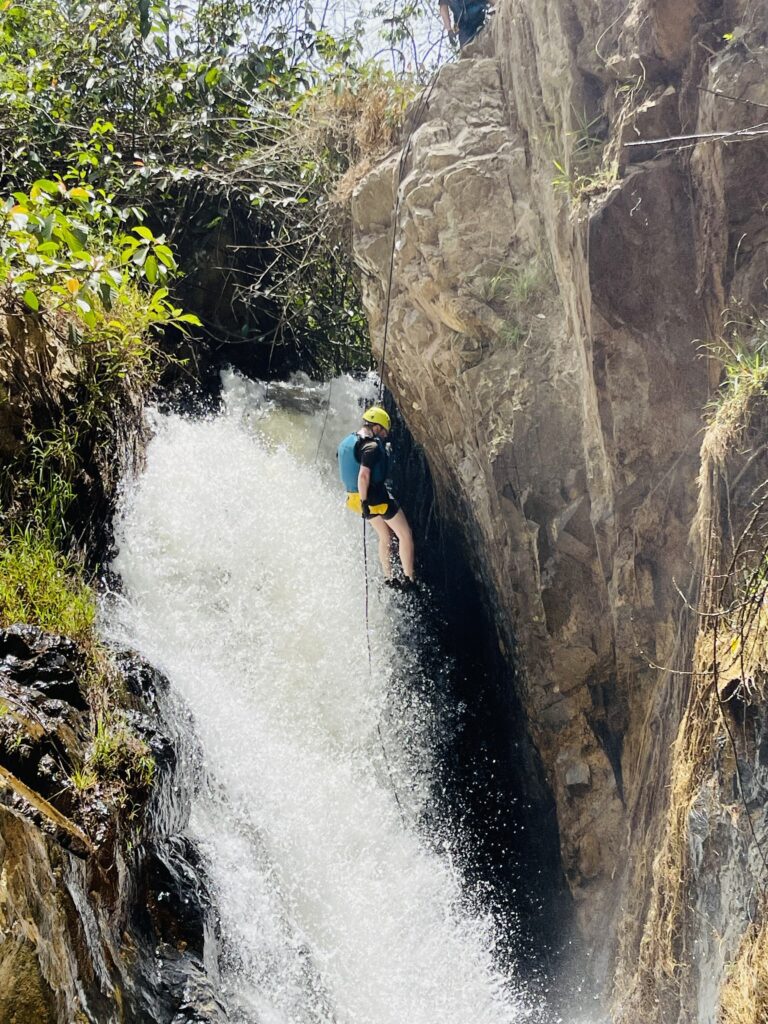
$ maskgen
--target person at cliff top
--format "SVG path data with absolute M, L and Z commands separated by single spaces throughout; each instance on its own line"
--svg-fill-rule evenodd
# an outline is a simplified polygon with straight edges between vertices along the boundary
M 487 4 L 487 0 L 444 0 L 439 7 L 440 15 L 451 44 L 455 46 L 457 33 L 459 45 L 463 47 L 475 36 L 484 23 Z
M 385 442 L 390 433 L 391 421 L 386 411 L 378 406 L 372 406 L 363 413 L 363 427 L 342 439 L 338 449 L 339 474 L 347 492 L 346 506 L 370 522 L 378 536 L 379 557 L 387 584 L 400 589 L 410 589 L 414 584 L 414 546 L 411 530 L 404 513 L 389 493 L 385 484 L 389 466 L 389 453 Z M 401 582 L 393 578 L 391 544 L 393 537 L 397 537 L 401 562 L 405 580 Z

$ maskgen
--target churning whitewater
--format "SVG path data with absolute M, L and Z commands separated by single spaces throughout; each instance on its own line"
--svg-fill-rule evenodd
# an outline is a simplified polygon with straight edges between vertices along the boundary
M 390 700 L 407 655 L 392 628 L 413 612 L 379 586 L 373 539 L 369 539 L 371 672 L 368 667 L 361 521 L 345 510 L 331 455 L 339 438 L 358 422 L 363 384 L 335 381 L 329 414 L 317 406 L 318 387 L 282 389 L 291 401 L 276 401 L 260 386 L 226 374 L 223 411 L 201 419 L 155 414 L 144 474 L 126 484 L 116 528 L 121 595 L 105 613 L 107 631 L 130 643 L 165 673 L 192 709 L 204 759 L 190 830 L 204 853 L 221 919 L 221 990 L 232 1020 L 262 1024 L 505 1024 L 525 1018 L 522 1001 L 494 961 L 494 925 L 480 911 L 469 909 L 450 859 L 417 823 L 430 798 L 429 712 L 415 700 L 403 709 Z M 415 747 L 420 770 L 412 774 Z

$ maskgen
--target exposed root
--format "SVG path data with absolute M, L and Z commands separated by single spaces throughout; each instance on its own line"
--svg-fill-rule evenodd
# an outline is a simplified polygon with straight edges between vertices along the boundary
M 691 955 L 686 942 L 685 920 L 690 880 L 690 865 L 688 849 L 688 828 L 691 809 L 701 786 L 709 771 L 712 751 L 720 730 L 717 702 L 708 672 L 700 671 L 701 661 L 698 657 L 690 697 L 673 745 L 667 792 L 667 809 L 660 832 L 658 851 L 647 869 L 654 843 L 650 843 L 642 850 L 633 889 L 639 905 L 625 911 L 625 927 L 621 938 L 620 967 L 615 994 L 619 1004 L 615 1019 L 617 1024 L 635 1024 L 639 1007 L 644 1007 L 644 1024 L 668 1022 L 676 1006 L 682 975 L 691 969 Z
M 736 958 L 728 967 L 727 978 L 722 990 L 719 1020 L 719 1024 L 764 1024 L 768 1019 L 768 918 L 764 912 L 761 922 L 753 925 L 744 936 Z

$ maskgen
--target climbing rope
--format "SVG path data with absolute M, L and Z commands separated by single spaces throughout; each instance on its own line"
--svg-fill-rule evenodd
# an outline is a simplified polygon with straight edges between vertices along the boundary
M 378 397 L 380 402 L 383 395 L 386 351 L 387 346 L 398 219 L 400 206 L 400 192 L 405 166 L 410 150 L 413 133 L 420 124 L 422 115 L 429 101 L 437 79 L 437 71 L 433 74 L 430 84 L 423 91 L 415 111 L 411 127 L 401 153 L 398 168 L 393 216 L 392 236 L 385 307 L 385 319 L 381 358 L 379 368 L 379 378 Z M 373 670 L 369 612 L 369 579 L 367 549 L 366 520 L 362 518 L 365 591 L 365 624 L 369 674 L 373 682 Z M 381 728 L 380 722 L 377 722 L 377 732 L 392 791 L 405 829 L 406 818 L 396 787 Z M 315 456 L 315 464 L 318 459 L 330 412 L 331 383 L 329 387 L 328 402 Z
M 395 191 L 395 202 L 393 214 L 392 237 L 389 265 L 387 289 L 385 304 L 385 316 L 381 358 L 379 368 L 379 402 L 383 397 L 386 350 L 388 337 L 395 253 L 396 249 L 397 229 L 401 195 L 400 191 L 406 163 L 410 150 L 413 134 L 420 125 L 422 115 L 427 106 L 438 77 L 439 69 L 434 72 L 429 87 L 424 89 L 415 111 L 411 127 L 402 150 L 399 162 Z
M 369 616 L 369 581 L 367 549 L 366 520 L 362 517 L 363 531 L 364 575 L 365 579 L 365 624 L 369 673 L 370 678 L 373 683 L 373 674 L 372 653 Z M 405 813 L 399 797 L 393 774 L 387 754 L 380 723 L 377 720 L 377 731 L 384 761 L 389 778 L 391 789 L 397 805 L 403 827 L 407 827 Z
M 433 75 L 429 85 L 423 91 L 415 111 L 413 121 L 401 153 L 398 169 L 393 216 L 392 237 L 389 264 L 387 290 L 385 304 L 385 317 L 381 359 L 379 369 L 378 401 L 381 402 L 383 395 L 386 351 L 388 336 L 397 229 L 397 222 L 400 206 L 400 191 L 406 162 L 410 149 L 413 133 L 420 124 L 422 115 L 428 103 L 437 80 L 439 68 Z M 314 462 L 317 462 L 325 433 L 330 409 L 331 382 L 329 386 L 328 405 L 321 430 Z
M 331 406 L 331 398 L 333 379 L 329 381 L 327 404 L 316 452 L 313 465 L 317 463 L 321 448 L 327 424 Z
M 397 225 L 400 207 L 400 190 L 406 163 L 410 150 L 413 134 L 420 125 L 422 115 L 428 103 L 437 80 L 438 71 L 434 72 L 429 87 L 424 89 L 415 111 L 411 127 L 400 155 L 395 191 L 395 203 L 393 213 L 392 238 L 390 252 L 387 289 L 385 303 L 385 316 L 381 358 L 379 366 L 378 399 L 380 403 L 383 398 L 386 351 L 388 338 L 391 300 L 397 233 Z M 365 589 L 365 620 L 369 671 L 372 681 L 373 673 L 369 618 L 369 581 L 366 536 L 366 520 L 363 518 L 363 542 Z M 395 784 L 382 733 L 380 723 L 377 721 L 377 730 L 384 760 L 403 826 L 406 827 L 406 817 Z

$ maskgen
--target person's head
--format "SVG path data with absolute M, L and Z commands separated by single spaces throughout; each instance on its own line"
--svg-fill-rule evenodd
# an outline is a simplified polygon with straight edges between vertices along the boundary
M 391 428 L 391 421 L 389 416 L 385 410 L 379 406 L 370 406 L 363 414 L 363 420 L 365 425 L 369 427 L 374 435 L 386 439 Z

